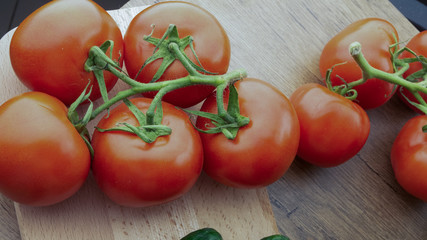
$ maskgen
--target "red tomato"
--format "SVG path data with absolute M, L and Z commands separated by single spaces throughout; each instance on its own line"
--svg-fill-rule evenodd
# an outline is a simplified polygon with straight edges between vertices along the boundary
M 228 186 L 244 188 L 251 188 L 267 186 L 283 176 L 295 158 L 299 140 L 299 123 L 295 112 L 291 104 L 285 95 L 271 85 L 260 80 L 247 78 L 235 84 L 238 94 L 241 115 L 251 118 L 250 123 L 240 129 L 235 140 L 229 140 L 222 134 L 207 134 L 201 133 L 205 158 L 204 171 L 215 180 Z M 216 95 L 212 94 L 205 100 L 200 111 L 217 113 Z M 199 117 L 196 124 L 198 128 L 206 130 L 208 126 L 213 126 L 208 119 Z M 228 104 L 228 90 L 224 94 L 224 103 Z
M 188 191 L 196 181 L 202 169 L 203 159 L 203 151 L 199 134 L 193 127 L 187 114 L 168 103 L 163 103 L 163 124 L 170 127 L 172 131 L 172 135 L 160 137 L 154 142 L 150 144 L 145 142 L 135 135 L 122 131 L 100 132 L 95 130 L 92 141 L 95 154 L 92 167 L 96 181 L 100 187 L 110 199 L 123 206 L 142 207 L 164 203 L 176 199 Z M 109 116 L 102 119 L 98 125 L 99 128 L 108 129 L 116 126 L 116 124 L 126 122 L 133 125 L 137 125 L 137 120 L 124 103 L 109 112 Z M 142 98 L 132 99 L 132 103 L 144 112 L 148 109 L 152 99 Z
M 1 193 L 16 202 L 28 205 L 39 206 L 51 205 L 64 200 L 73 195 L 83 184 L 88 174 L 90 167 L 90 154 L 84 141 L 68 119 L 66 106 L 56 98 L 40 92 L 28 92 L 11 99 L 0 106 L 0 127 L 3 131 L 0 135 L 0 189 Z
M 364 145 L 368 137 L 370 129 L 369 119 L 365 111 L 357 104 L 332 91 L 321 85 L 312 83 L 303 85 L 296 90 L 292 95 L 290 99 L 297 113 L 300 124 L 300 139 L 298 151 L 298 156 L 308 162 L 321 167 L 332 167 L 343 163 L 351 158 L 359 152 Z
M 391 161 L 395 176 L 399 184 L 410 194 L 426 202 L 427 202 L 427 133 L 422 132 L 422 127 L 427 124 L 427 115 L 423 115 L 412 118 L 408 121 L 401 130 L 395 140 L 391 152 Z
M 30 89 L 47 93 L 56 97 L 68 105 L 75 101 L 91 80 L 93 87 L 93 92 L 90 99 L 95 100 L 101 96 L 97 83 L 93 84 L 94 75 L 85 71 L 84 66 L 89 50 L 93 46 L 98 46 L 107 40 L 114 40 L 113 60 L 117 60 L 123 56 L 123 41 L 121 33 L 117 25 L 107 12 L 95 3 L 89 0 L 76 0 L 74 1 L 51 1 L 40 8 L 27 17 L 17 28 L 12 38 L 10 46 L 10 57 L 13 69 L 20 80 Z M 104 73 L 107 90 L 110 90 L 115 84 L 118 78 L 110 73 Z
M 347 82 L 352 82 L 362 78 L 362 73 L 359 67 L 349 53 L 349 46 L 352 42 L 357 41 L 361 43 L 363 53 L 368 62 L 374 67 L 383 71 L 389 72 L 393 72 L 393 68 L 389 51 L 389 46 L 396 42 L 393 36 L 399 37 L 393 25 L 383 19 L 373 18 L 367 18 L 355 22 L 349 25 L 330 40 L 325 46 L 320 57 L 319 67 L 323 78 L 328 70 L 336 64 L 345 63 L 345 64 L 335 66 L 331 75 L 331 79 L 332 85 L 342 85 L 343 81 L 339 77 L 343 78 Z M 385 81 L 378 79 L 369 79 L 365 83 L 354 88 L 359 93 L 356 102 L 365 109 L 369 109 L 378 107 L 382 105 L 390 99 L 394 93 L 394 85 Z
M 151 25 L 155 24 L 155 29 L 152 37 L 161 38 L 170 24 L 176 24 L 180 38 L 190 35 L 194 40 L 194 49 L 202 65 L 207 71 L 219 74 L 223 74 L 227 72 L 230 59 L 230 46 L 228 36 L 220 24 L 214 16 L 205 10 L 193 4 L 184 2 L 162 2 L 151 6 L 147 8 L 140 13 L 133 19 L 128 28 L 124 38 L 125 46 L 125 62 L 126 68 L 130 76 L 135 78 L 143 64 L 153 53 L 155 46 L 143 40 L 143 36 L 151 33 L 152 29 Z M 215 89 L 210 86 L 200 85 L 178 89 L 167 94 L 162 100 L 184 108 L 194 105 L 202 101 Z M 175 60 L 168 68 L 158 81 L 169 80 L 187 76 L 189 74 L 179 61 Z M 163 59 L 158 59 L 145 67 L 135 80 L 142 82 L 147 82 L 151 81 Z M 193 62 L 198 63 L 188 46 L 185 51 L 187 55 Z M 143 96 L 153 97 L 155 93 L 147 93 Z
M 415 52 L 418 55 L 422 55 L 427 58 L 427 30 L 421 32 L 416 35 L 410 40 L 406 46 L 408 48 Z M 398 95 L 401 99 L 404 102 L 412 109 L 419 113 L 424 114 L 407 101 L 402 95 L 402 94 L 410 100 L 414 102 L 419 103 L 411 93 L 405 88 L 403 88 L 398 91 Z M 403 75 L 404 78 L 406 78 L 410 75 L 422 69 L 422 64 L 419 62 L 413 62 L 415 63 L 410 63 L 410 67 Z M 416 57 L 410 53 L 405 51 L 400 57 L 403 58 L 411 58 Z M 420 94 L 426 102 L 427 100 L 427 94 L 421 93 Z M 419 79 L 420 82 L 423 79 Z

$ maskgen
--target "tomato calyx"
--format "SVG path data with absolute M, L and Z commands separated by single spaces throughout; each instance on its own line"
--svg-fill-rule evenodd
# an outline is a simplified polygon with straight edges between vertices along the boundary
M 356 90 L 352 88 L 354 87 L 354 84 L 350 85 L 342 78 L 338 76 L 343 82 L 343 85 L 339 85 L 335 86 L 332 85 L 331 77 L 334 67 L 340 65 L 344 64 L 346 63 L 341 63 L 333 66 L 329 69 L 326 72 L 325 80 L 326 86 L 329 90 L 343 96 L 344 97 L 350 100 L 356 100 L 358 94 Z
M 151 143 L 155 141 L 158 137 L 163 136 L 170 135 L 172 131 L 169 127 L 162 125 L 161 123 L 163 116 L 162 103 L 158 102 L 154 116 L 152 119 L 149 118 L 136 107 L 132 102 L 125 98 L 123 101 L 138 121 L 139 126 L 134 126 L 128 123 L 119 123 L 116 127 L 107 129 L 103 129 L 96 127 L 99 132 L 118 131 L 123 131 L 133 133 L 147 143 Z
M 201 111 L 185 110 L 187 112 L 194 115 L 206 118 L 211 120 L 212 126 L 206 126 L 208 130 L 204 130 L 194 126 L 199 132 L 214 134 L 218 133 L 222 133 L 230 140 L 235 139 L 240 128 L 250 123 L 250 119 L 241 115 L 239 106 L 238 97 L 238 93 L 236 89 L 232 83 L 229 87 L 229 99 L 228 103 L 227 110 L 225 109 L 223 100 L 224 96 L 223 93 L 227 85 L 222 85 L 218 87 L 216 92 L 217 96 L 217 100 L 218 114 L 215 114 Z
M 144 40 L 156 46 L 153 52 L 153 55 L 146 60 L 138 73 L 136 77 L 140 74 L 141 70 L 147 65 L 158 59 L 162 59 L 162 63 L 153 78 L 150 82 L 154 82 L 158 80 L 163 74 L 166 70 L 174 61 L 178 59 L 183 65 L 190 74 L 195 75 L 199 74 L 198 70 L 199 71 L 208 74 L 216 74 L 206 70 L 202 67 L 200 62 L 194 49 L 193 40 L 192 36 L 187 36 L 183 38 L 179 38 L 179 34 L 177 28 L 174 24 L 170 24 L 161 39 L 156 38 L 152 37 L 155 29 L 154 24 L 152 27 L 152 31 L 149 36 L 144 36 Z M 184 51 L 189 45 L 191 50 L 197 61 L 198 65 L 190 60 Z

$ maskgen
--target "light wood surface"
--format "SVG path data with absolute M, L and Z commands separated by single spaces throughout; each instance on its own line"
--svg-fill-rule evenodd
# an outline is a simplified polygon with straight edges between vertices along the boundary
M 292 239 L 427 239 L 427 205 L 405 193 L 395 181 L 389 160 L 391 144 L 405 121 L 415 115 L 394 97 L 389 103 L 379 109 L 367 111 L 371 121 L 371 133 L 367 143 L 360 153 L 348 162 L 338 167 L 327 169 L 316 168 L 297 159 L 283 178 L 266 189 L 250 190 L 237 190 L 222 186 L 203 176 L 190 193 L 175 202 L 157 207 L 145 209 L 133 209 L 118 207 L 105 198 L 90 178 L 78 194 L 65 202 L 46 208 L 34 208 L 18 205 L 0 196 L 0 239 L 176 239 L 197 228 L 207 226 L 216 228 L 223 234 L 225 239 L 259 239 L 278 230 Z M 272 83 L 288 96 L 301 84 L 321 81 L 317 65 L 323 45 L 335 34 L 353 21 L 367 17 L 378 17 L 386 19 L 395 26 L 402 40 L 407 40 L 418 31 L 386 0 L 371 1 L 367 0 L 318 1 L 306 0 L 260 1 L 252 0 L 241 1 L 233 0 L 203 1 L 191 0 L 215 15 L 229 34 L 232 50 L 231 69 L 245 68 L 251 77 L 259 78 Z M 4 63 L 6 46 L 0 45 L 1 79 L 0 102 L 27 89 L 10 76 L 8 65 Z M 130 8 L 158 2 L 153 0 L 131 0 L 123 7 L 127 13 L 116 17 L 125 25 L 126 15 L 134 12 Z

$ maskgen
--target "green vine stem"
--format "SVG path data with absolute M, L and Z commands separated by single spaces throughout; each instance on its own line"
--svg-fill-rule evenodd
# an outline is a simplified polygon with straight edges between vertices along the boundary
M 158 136 L 163 136 L 167 130 L 163 126 L 159 125 L 158 116 L 162 117 L 162 113 L 157 112 L 162 111 L 161 102 L 164 95 L 174 90 L 185 87 L 195 85 L 208 85 L 216 87 L 217 91 L 218 114 L 219 118 L 224 119 L 224 125 L 233 124 L 233 129 L 239 128 L 249 123 L 249 119 L 241 116 L 235 106 L 231 107 L 234 109 L 231 114 L 225 108 L 223 101 L 223 93 L 226 88 L 238 81 L 246 77 L 247 73 L 243 68 L 220 75 L 213 74 L 203 69 L 196 55 L 197 63 L 193 63 L 185 53 L 184 50 L 189 45 L 194 55 L 195 53 L 192 43 L 192 37 L 188 36 L 183 38 L 179 38 L 176 26 L 171 24 L 161 39 L 152 38 L 151 35 L 143 37 L 145 40 L 155 45 L 156 49 L 151 57 L 144 63 L 143 67 L 155 60 L 162 59 L 162 66 L 156 74 L 155 79 L 148 83 L 142 83 L 135 80 L 130 77 L 120 68 L 119 64 L 110 57 L 106 55 L 107 50 L 111 48 L 110 54 L 114 45 L 113 41 L 107 41 L 100 46 L 94 46 L 90 49 L 88 58 L 85 64 L 85 71 L 93 71 L 100 87 L 103 103 L 94 110 L 92 102 L 81 120 L 75 110 L 79 105 L 88 100 L 90 93 L 90 89 L 86 89 L 76 101 L 69 109 L 69 118 L 79 132 L 86 132 L 86 125 L 104 111 L 108 110 L 111 106 L 120 101 L 128 102 L 126 98 L 145 92 L 157 92 L 149 108 L 140 122 L 141 126 L 133 127 L 130 128 L 136 135 L 141 136 L 145 134 L 148 128 L 150 136 L 157 136 L 155 132 L 159 130 Z M 130 88 L 119 92 L 109 100 L 103 77 L 103 71 L 109 71 L 127 84 Z M 163 73 L 170 64 L 176 60 L 180 61 L 183 66 L 188 72 L 188 76 L 172 80 L 164 81 L 156 81 Z M 148 139 L 150 143 L 157 137 L 143 137 L 143 140 Z M 235 134 L 226 134 L 229 139 L 235 138 Z M 133 107 L 133 113 L 140 116 L 144 113 L 136 113 Z M 108 131 L 108 129 L 97 129 L 103 131 Z
M 215 87 L 233 84 L 237 81 L 243 79 L 248 75 L 244 69 L 240 69 L 227 73 L 223 75 L 207 75 L 193 76 L 189 75 L 185 77 L 173 80 L 160 82 L 146 83 L 135 82 L 131 88 L 119 92 L 113 97 L 108 101 L 102 104 L 92 112 L 90 120 L 92 120 L 98 116 L 101 113 L 109 108 L 114 104 L 124 99 L 140 93 L 148 92 L 153 91 L 159 91 L 159 93 L 153 98 L 153 102 L 161 101 L 163 95 L 170 91 L 180 88 L 192 85 L 210 85 Z M 152 115 L 154 114 L 149 112 L 154 112 L 154 107 L 149 109 L 147 114 Z M 152 103 L 152 107 L 157 104 Z
M 404 61 L 400 61 L 399 64 L 400 65 L 397 71 L 393 73 L 384 72 L 371 66 L 364 56 L 362 52 L 362 45 L 358 42 L 353 42 L 349 47 L 349 51 L 351 55 L 358 65 L 362 71 L 362 78 L 359 80 L 345 84 L 343 92 L 353 89 L 356 86 L 365 83 L 368 79 L 375 78 L 383 80 L 403 87 L 407 89 L 412 93 L 419 103 L 417 107 L 427 114 L 427 112 L 422 109 L 427 108 L 427 104 L 421 96 L 420 93 L 424 93 L 427 94 L 427 82 L 426 80 L 418 82 L 409 81 L 402 77 L 402 75 L 409 67 L 409 63 Z M 403 49 L 395 54 L 399 54 L 403 51 L 408 49 Z

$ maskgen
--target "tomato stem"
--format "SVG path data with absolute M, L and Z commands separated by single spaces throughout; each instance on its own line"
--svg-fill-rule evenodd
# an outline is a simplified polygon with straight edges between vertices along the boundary
M 168 81 L 148 83 L 132 82 L 131 88 L 119 92 L 108 101 L 103 103 L 92 112 L 91 121 L 101 113 L 109 108 L 116 103 L 134 95 L 141 93 L 153 91 L 159 91 L 154 98 L 152 104 L 147 112 L 147 117 L 150 118 L 154 115 L 155 107 L 156 106 L 155 102 L 160 101 L 166 93 L 179 88 L 192 85 L 211 85 L 217 87 L 227 86 L 247 76 L 245 69 L 239 69 L 222 75 L 205 75 L 193 76 L 189 75 L 185 77 Z M 122 72 L 119 71 L 120 73 L 118 77 L 122 76 Z M 111 73 L 116 74 L 117 70 Z
M 161 39 L 153 38 L 152 35 L 144 36 L 144 40 L 156 46 L 153 54 L 144 63 L 140 71 L 148 64 L 158 59 L 162 59 L 161 65 L 151 81 L 148 83 L 141 83 L 130 77 L 121 69 L 118 63 L 106 55 L 108 48 L 114 46 L 113 41 L 108 41 L 100 46 L 94 46 L 90 49 L 88 58 L 85 64 L 85 71 L 93 71 L 100 87 L 102 96 L 104 102 L 96 109 L 92 109 L 92 103 L 86 112 L 84 121 L 77 118 L 75 111 L 76 107 L 82 103 L 90 94 L 84 91 L 79 100 L 75 102 L 69 112 L 70 119 L 78 129 L 84 129 L 89 121 L 91 121 L 104 111 L 109 109 L 112 105 L 120 101 L 125 101 L 130 97 L 134 95 L 146 92 L 157 92 L 150 105 L 144 117 L 144 122 L 139 128 L 131 129 L 131 131 L 138 130 L 137 132 L 149 136 L 142 131 L 143 127 L 149 131 L 153 131 L 149 135 L 154 137 L 147 137 L 150 141 L 154 141 L 157 136 L 162 136 L 166 131 L 159 131 L 158 135 L 152 133 L 159 129 L 159 116 L 162 117 L 162 109 L 161 105 L 162 99 L 166 94 L 174 90 L 194 85 L 208 85 L 217 87 L 218 117 L 223 120 L 217 121 L 218 129 L 224 133 L 229 139 L 233 139 L 236 135 L 239 128 L 249 123 L 249 119 L 240 115 L 238 108 L 237 93 L 233 93 L 234 99 L 230 108 L 230 102 L 227 110 L 225 109 L 223 101 L 223 93 L 226 88 L 231 85 L 247 76 L 246 70 L 241 69 L 220 75 L 208 71 L 203 68 L 194 50 L 192 36 L 187 36 L 180 39 L 176 26 L 171 24 L 163 35 Z M 110 99 L 107 94 L 103 74 L 104 70 L 109 71 L 131 87 L 129 88 L 118 93 Z M 176 60 L 180 61 L 189 74 L 188 76 L 172 80 L 157 82 L 167 68 Z M 189 46 L 197 62 L 192 62 L 184 51 Z M 127 129 L 131 126 L 126 126 L 122 128 Z M 155 128 L 146 126 L 156 126 Z
M 419 92 L 427 94 L 427 88 L 424 81 L 420 82 L 412 82 L 407 80 L 402 77 L 402 74 L 409 68 L 409 64 L 405 62 L 400 63 L 401 66 L 396 72 L 392 73 L 385 72 L 375 68 L 371 66 L 364 56 L 362 52 L 362 45 L 358 42 L 353 42 L 349 47 L 350 53 L 363 72 L 363 77 L 362 79 L 348 84 L 350 88 L 352 88 L 365 82 L 371 78 L 375 78 L 383 80 L 403 87 L 409 90 L 419 102 L 422 108 L 427 108 L 427 103 L 423 99 Z M 397 54 L 401 52 L 400 50 Z

